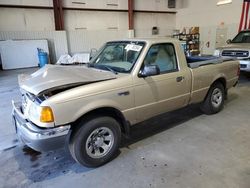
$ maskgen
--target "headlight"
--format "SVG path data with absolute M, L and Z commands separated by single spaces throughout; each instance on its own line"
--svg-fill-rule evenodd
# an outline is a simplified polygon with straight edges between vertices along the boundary
M 36 103 L 31 103 L 29 107 L 29 112 L 28 110 L 29 114 L 29 117 L 34 120 L 39 120 L 40 119 L 40 115 L 41 107 L 40 106 L 35 104 Z
M 215 50 L 213 55 L 217 57 L 221 56 L 220 55 L 220 50 L 217 49 Z
M 32 103 L 29 109 L 29 116 L 36 120 L 40 120 L 40 122 L 45 123 L 49 123 L 54 122 L 54 118 L 52 109 L 50 107 L 44 106 L 39 106 L 34 103 Z

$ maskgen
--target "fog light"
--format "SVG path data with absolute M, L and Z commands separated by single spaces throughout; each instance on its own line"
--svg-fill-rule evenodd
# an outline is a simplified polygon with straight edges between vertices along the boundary
M 41 107 L 41 111 L 40 120 L 41 122 L 46 123 L 54 122 L 54 118 L 52 110 L 50 107 Z

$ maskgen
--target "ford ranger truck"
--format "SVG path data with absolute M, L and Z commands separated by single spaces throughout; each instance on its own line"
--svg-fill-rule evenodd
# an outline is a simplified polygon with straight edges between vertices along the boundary
M 218 48 L 214 51 L 214 55 L 216 56 L 227 57 L 232 57 L 238 59 L 240 63 L 240 70 L 246 72 L 250 73 L 250 30 L 245 30 L 240 32 L 239 32 L 233 40 L 228 40 L 227 42 L 228 44 L 224 46 Z
M 182 108 L 190 104 L 200 103 L 204 114 L 214 114 L 222 110 L 228 89 L 236 85 L 239 75 L 239 62 L 234 60 L 218 58 L 204 59 L 200 56 L 198 62 L 196 58 L 186 58 L 179 42 L 174 39 L 166 38 L 164 39 L 136 39 L 113 41 L 108 42 L 100 49 L 87 66 L 77 66 L 47 65 L 30 75 L 19 75 L 19 82 L 22 99 L 18 102 L 13 102 L 13 120 L 18 137 L 25 145 L 38 151 L 48 151 L 64 146 L 68 146 L 72 156 L 79 163 L 88 167 L 97 167 L 106 163 L 111 160 L 119 149 L 122 134 L 129 135 L 130 127 L 138 123 L 163 113 Z

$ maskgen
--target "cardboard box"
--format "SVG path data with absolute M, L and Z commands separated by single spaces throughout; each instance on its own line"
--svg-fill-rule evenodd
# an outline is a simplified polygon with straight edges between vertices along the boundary
M 191 34 L 199 34 L 199 27 L 192 27 L 190 33 Z

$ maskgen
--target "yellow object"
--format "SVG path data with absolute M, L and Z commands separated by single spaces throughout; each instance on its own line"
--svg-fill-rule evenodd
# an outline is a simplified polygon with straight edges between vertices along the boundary
M 47 123 L 54 122 L 54 118 L 52 110 L 50 107 L 42 107 L 41 110 L 40 121 L 44 123 Z

